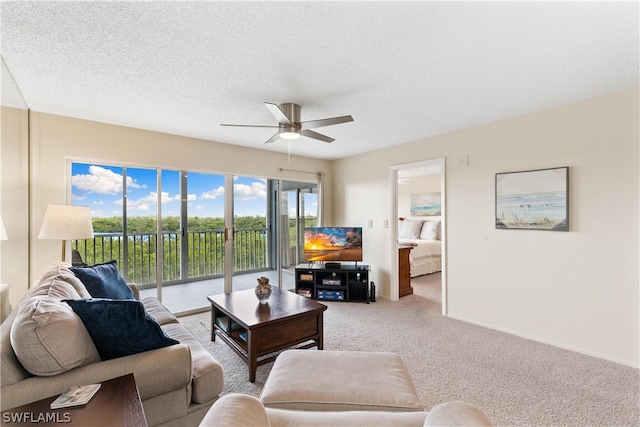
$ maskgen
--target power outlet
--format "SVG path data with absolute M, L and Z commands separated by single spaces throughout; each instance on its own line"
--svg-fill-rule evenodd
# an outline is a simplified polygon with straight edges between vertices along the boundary
M 384 228 L 388 228 L 389 227 L 389 223 L 387 219 L 383 220 L 383 226 Z

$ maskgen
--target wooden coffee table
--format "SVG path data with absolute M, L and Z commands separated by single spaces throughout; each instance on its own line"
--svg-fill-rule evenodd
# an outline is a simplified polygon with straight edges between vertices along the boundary
M 2 425 L 29 426 L 93 426 L 98 427 L 127 426 L 146 427 L 147 424 L 143 408 L 133 374 L 130 374 L 102 382 L 101 387 L 85 406 L 64 408 L 54 410 L 50 409 L 50 404 L 59 396 L 56 395 L 39 401 L 2 411 Z
M 211 332 L 211 340 L 215 341 L 216 334 L 236 352 L 249 365 L 249 382 L 255 382 L 257 366 L 273 361 L 279 351 L 291 348 L 316 348 L 323 350 L 323 312 L 327 309 L 325 305 L 274 286 L 268 303 L 260 305 L 253 289 L 209 296 L 206 298 L 212 303 Z

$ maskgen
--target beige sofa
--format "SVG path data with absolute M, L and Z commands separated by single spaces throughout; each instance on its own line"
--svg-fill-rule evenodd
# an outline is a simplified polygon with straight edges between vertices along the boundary
M 417 412 L 345 411 L 313 411 L 282 409 L 265 407 L 260 400 L 252 396 L 240 394 L 228 394 L 216 401 L 201 423 L 199 427 L 306 427 L 364 426 L 373 427 L 441 427 L 445 426 L 490 427 L 490 422 L 481 410 L 474 406 L 465 402 L 457 401 L 443 403 L 436 406 L 429 411 Z
M 133 372 L 149 426 L 179 426 L 196 425 L 200 422 L 223 389 L 223 373 L 221 365 L 175 317 L 154 297 L 142 299 L 145 310 L 161 327 L 164 333 L 180 343 L 148 351 L 107 360 L 101 360 L 81 320 L 61 299 L 91 298 L 83 284 L 69 268 L 70 264 L 58 263 L 50 268 L 19 302 L 0 327 L 1 377 L 1 410 L 5 410 L 61 393 L 73 385 L 96 383 Z M 44 345 L 50 353 L 43 357 L 27 361 L 21 350 L 15 351 L 12 345 L 12 326 L 15 347 L 21 349 L 23 339 L 38 337 L 36 345 Z M 52 305 L 54 310 L 44 310 L 34 333 L 23 325 L 32 304 Z M 139 297 L 134 286 L 134 296 Z

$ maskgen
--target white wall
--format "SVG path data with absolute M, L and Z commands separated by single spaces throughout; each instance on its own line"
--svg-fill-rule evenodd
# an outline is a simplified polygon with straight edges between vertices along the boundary
M 365 229 L 365 263 L 372 264 L 373 276 L 383 295 L 389 296 L 391 229 L 381 228 L 382 220 L 391 218 L 389 168 L 394 165 L 442 157 L 446 157 L 448 316 L 633 366 L 639 366 L 639 161 L 639 126 L 638 89 L 425 139 L 368 154 L 335 161 L 333 165 L 334 200 L 333 223 L 355 225 L 374 219 L 374 229 Z M 570 232 L 496 230 L 494 221 L 495 173 L 544 168 L 570 166 Z M 469 166 L 458 166 L 457 157 L 469 155 Z
M 19 189 L 25 196 L 30 190 L 30 278 L 23 269 L 5 265 L 5 269 L 13 269 L 12 272 L 21 275 L 21 279 L 11 283 L 11 298 L 14 302 L 25 293 L 31 281 L 39 278 L 45 268 L 60 259 L 60 241 L 37 240 L 40 227 L 47 204 L 61 204 L 70 203 L 70 172 L 67 167 L 70 160 L 108 164 L 156 167 L 171 169 L 219 173 L 231 173 L 240 175 L 294 180 L 315 181 L 315 175 L 293 172 L 279 171 L 280 168 L 292 169 L 312 172 L 328 171 L 331 164 L 327 161 L 293 156 L 290 162 L 287 155 L 256 149 L 244 148 L 213 142 L 40 113 L 31 112 L 31 149 L 30 182 Z M 2 176 L 20 171 L 27 166 L 23 163 L 11 162 L 2 159 Z M 29 212 L 28 206 L 3 207 L 3 221 L 5 214 L 11 219 Z M 324 193 L 328 202 L 325 211 L 331 213 L 331 176 L 325 176 L 325 181 L 329 190 Z

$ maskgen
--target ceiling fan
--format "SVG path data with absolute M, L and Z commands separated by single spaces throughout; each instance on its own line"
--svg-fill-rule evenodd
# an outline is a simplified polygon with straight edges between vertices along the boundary
M 300 105 L 293 103 L 284 103 L 279 106 L 273 103 L 265 102 L 267 108 L 278 121 L 278 125 L 249 125 L 227 124 L 221 124 L 221 126 L 256 127 L 275 128 L 279 130 L 264 143 L 272 143 L 280 138 L 289 139 L 295 139 L 304 136 L 325 142 L 330 143 L 334 141 L 334 139 L 310 130 L 312 128 L 334 125 L 354 121 L 351 115 L 301 122 L 300 119 Z

